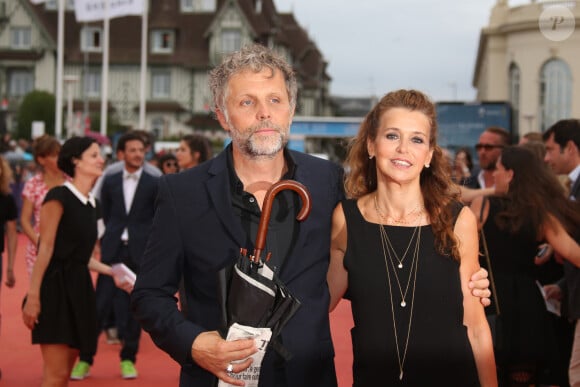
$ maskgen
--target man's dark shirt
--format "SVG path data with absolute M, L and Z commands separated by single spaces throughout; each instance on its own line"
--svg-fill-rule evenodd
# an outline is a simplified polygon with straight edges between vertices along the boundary
M 291 190 L 279 191 L 273 202 L 270 221 L 266 236 L 266 244 L 261 257 L 264 261 L 268 252 L 272 253 L 269 263 L 272 268 L 279 272 L 285 259 L 290 253 L 298 234 L 299 223 L 294 219 L 302 205 L 299 195 Z M 229 169 L 232 205 L 236 215 L 240 220 L 242 228 L 246 236 L 246 246 L 240 246 L 248 249 L 248 254 L 252 254 L 262 211 L 261 211 L 255 196 L 243 190 L 243 184 L 234 170 L 232 153 L 228 152 L 227 160 Z M 284 155 L 288 170 L 281 179 L 294 179 L 295 171 L 295 164 L 289 152 L 285 148 Z

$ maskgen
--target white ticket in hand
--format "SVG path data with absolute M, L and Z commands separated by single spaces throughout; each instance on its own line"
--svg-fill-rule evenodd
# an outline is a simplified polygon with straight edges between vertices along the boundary
M 132 285 L 134 285 L 136 280 L 136 274 L 128 267 L 122 263 L 116 263 L 111 265 L 112 272 L 115 277 L 121 282 L 128 282 Z

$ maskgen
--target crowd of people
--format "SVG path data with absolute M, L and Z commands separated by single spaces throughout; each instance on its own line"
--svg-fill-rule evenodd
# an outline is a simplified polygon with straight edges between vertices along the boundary
M 498 127 L 486 128 L 473 148 L 463 147 L 451 155 L 438 145 L 435 104 L 418 90 L 396 90 L 388 93 L 369 111 L 348 147 L 345 166 L 286 148 L 297 101 L 297 83 L 293 69 L 281 56 L 256 43 L 225 57 L 208 75 L 215 117 L 233 141 L 214 157 L 208 138 L 197 134 L 182 137 L 177 150 L 146 160 L 151 144 L 142 131 L 130 131 L 118 139 L 115 162 L 106 165 L 95 139 L 75 136 L 62 143 L 45 134 L 29 146 L 37 169 L 16 194 L 11 187 L 13 171 L 5 160 L 0 159 L 0 220 L 7 240 L 6 286 L 13 286 L 17 227 L 27 236 L 26 257 L 29 285 L 22 311 L 23 322 L 31 331 L 31 341 L 39 345 L 44 363 L 43 384 L 65 386 L 70 379 L 81 380 L 87 376 L 97 354 L 97 338 L 102 331 L 114 325 L 120 338 L 120 375 L 127 380 L 137 378 L 137 356 L 142 329 L 181 366 L 180 386 L 245 385 L 239 375 L 251 366 L 260 368 L 260 386 L 337 386 L 328 315 L 343 297 L 352 301 L 353 386 L 367 386 L 380 379 L 389 385 L 531 386 L 580 384 L 580 274 L 580 207 L 576 200 L 580 187 L 580 121 L 572 119 L 559 121 L 543 134 L 526 135 L 514 146 L 509 131 Z M 228 341 L 225 337 L 217 274 L 233 265 L 241 247 L 254 247 L 267 190 L 279 180 L 296 180 L 307 188 L 313 208 L 307 220 L 297 221 L 300 199 L 291 191 L 280 192 L 274 199 L 266 242 L 274 272 L 301 305 L 276 338 L 286 352 L 271 347 L 260 364 L 252 364 L 252 355 L 259 351 L 253 338 Z M 505 339 L 501 348 L 495 347 L 486 317 L 501 310 Z M 135 283 L 115 275 L 113 267 L 122 264 L 137 275 Z M 546 311 L 546 299 L 562 301 L 560 317 Z M 486 235 L 490 264 L 483 260 L 480 231 Z M 494 301 L 490 302 L 488 270 L 493 281 Z M 94 285 L 89 270 L 99 273 Z

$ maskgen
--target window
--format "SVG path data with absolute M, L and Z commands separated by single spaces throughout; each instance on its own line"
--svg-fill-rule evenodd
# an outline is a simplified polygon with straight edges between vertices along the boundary
M 175 36 L 174 31 L 170 30 L 158 30 L 152 32 L 151 47 L 151 51 L 154 53 L 172 53 L 174 49 L 174 44 Z
M 11 27 L 10 32 L 10 43 L 12 49 L 29 49 L 31 46 L 31 27 Z
M 45 8 L 48 10 L 57 10 L 58 2 L 58 0 L 47 0 L 45 4 Z M 74 0 L 66 0 L 66 10 L 74 10 Z
M 214 12 L 216 9 L 216 0 L 181 0 L 181 12 Z
M 102 32 L 101 28 L 97 27 L 84 27 L 81 31 L 81 50 L 91 52 L 102 52 Z
M 152 77 L 151 86 L 152 94 L 152 98 L 156 98 L 160 99 L 169 98 L 170 96 L 170 80 L 171 80 L 169 72 L 158 72 L 153 72 Z
M 239 50 L 241 47 L 241 32 L 238 30 L 228 29 L 222 30 L 221 39 L 221 47 L 223 53 L 230 53 Z
M 165 119 L 161 116 L 157 116 L 152 119 L 152 132 L 156 134 L 157 138 L 165 137 L 166 127 Z
M 181 11 L 184 12 L 192 12 L 195 10 L 194 7 L 194 0 L 181 0 Z
M 544 131 L 553 124 L 561 119 L 569 118 L 571 114 L 572 88 L 572 78 L 569 66 L 563 61 L 559 59 L 552 59 L 545 63 L 541 70 L 540 83 L 540 110 L 541 118 L 540 122 L 541 126 L 541 131 Z
M 9 91 L 9 95 L 13 97 L 21 97 L 32 91 L 34 88 L 34 79 L 33 72 L 29 70 L 13 70 L 9 72 L 9 78 L 8 83 Z
M 84 76 L 83 84 L 84 92 L 85 97 L 99 97 L 101 93 L 101 72 L 98 70 L 89 70 Z

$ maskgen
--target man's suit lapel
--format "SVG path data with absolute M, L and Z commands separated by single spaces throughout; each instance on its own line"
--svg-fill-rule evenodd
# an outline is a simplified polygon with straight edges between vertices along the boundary
M 125 214 L 127 213 L 125 205 L 124 195 L 123 188 L 123 172 L 120 172 L 113 176 L 112 177 L 112 200 L 120 200 L 121 204 L 121 208 L 122 208 Z
M 229 173 L 227 169 L 227 160 L 226 160 L 228 148 L 217 156 L 213 161 L 213 163 L 208 172 L 212 176 L 207 180 L 206 185 L 210 199 L 218 217 L 230 235 L 241 248 L 245 242 L 244 234 L 239 219 L 235 217 L 232 207 L 232 203 L 230 191 Z
M 579 200 L 580 188 L 580 175 L 575 181 L 571 188 L 570 193 L 570 195 L 574 197 L 577 200 Z
M 308 222 L 309 217 L 305 221 L 299 222 L 297 239 L 291 255 L 295 257 L 298 256 L 305 256 L 307 245 L 307 236 L 309 231 L 313 225 L 312 221 Z M 288 256 L 280 268 L 279 275 L 286 281 L 290 281 L 297 276 L 299 276 L 306 266 L 310 265 L 307 259 L 296 260 L 291 264 L 287 265 L 287 260 L 293 258 Z M 311 174 L 309 168 L 298 158 L 294 157 L 296 168 L 294 179 L 304 185 L 309 189 L 313 184 L 311 180 Z

